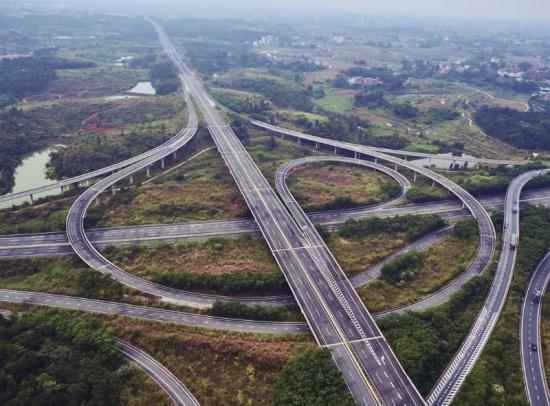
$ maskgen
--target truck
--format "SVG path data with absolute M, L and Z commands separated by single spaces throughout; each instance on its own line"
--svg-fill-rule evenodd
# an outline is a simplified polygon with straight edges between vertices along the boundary
M 516 233 L 512 233 L 510 240 L 510 248 L 513 250 L 517 247 L 518 243 L 518 235 L 517 237 Z

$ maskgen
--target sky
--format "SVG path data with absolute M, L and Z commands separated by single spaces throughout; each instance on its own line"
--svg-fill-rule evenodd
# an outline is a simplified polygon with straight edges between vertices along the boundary
M 332 12 L 371 14 L 394 14 L 408 16 L 423 16 L 427 17 L 436 16 L 497 20 L 502 19 L 517 21 L 534 20 L 550 22 L 550 0 L 216 0 L 215 0 L 115 0 L 110 3 L 123 1 L 132 4 L 139 2 L 153 4 L 157 7 L 165 9 L 175 6 L 179 9 L 198 14 L 209 13 L 233 15 L 240 14 L 255 14 L 264 12 L 286 14 L 302 11 L 308 12 L 313 11 L 317 13 Z

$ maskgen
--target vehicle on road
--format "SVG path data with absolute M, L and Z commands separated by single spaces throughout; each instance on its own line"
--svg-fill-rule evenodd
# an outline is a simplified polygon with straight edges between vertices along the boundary
M 512 233 L 510 240 L 510 247 L 512 250 L 516 249 L 516 248 L 518 244 L 518 238 L 516 233 Z
M 539 303 L 541 298 L 541 294 L 540 290 L 536 290 L 534 293 L 533 298 L 533 302 L 535 303 Z
M 512 213 L 516 214 L 516 212 L 517 214 L 519 210 L 518 205 L 517 203 L 514 203 L 512 207 Z
M 538 349 L 536 343 L 531 343 L 531 350 L 536 352 Z

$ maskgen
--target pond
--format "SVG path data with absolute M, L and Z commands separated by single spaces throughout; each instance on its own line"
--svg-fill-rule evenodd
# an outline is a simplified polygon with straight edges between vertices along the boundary
M 50 160 L 50 154 L 54 149 L 48 148 L 29 155 L 23 159 L 21 164 L 15 169 L 14 180 L 15 184 L 11 192 L 12 193 L 26 190 L 37 187 L 49 185 L 58 181 L 46 178 L 46 165 Z M 9 201 L 0 203 L 0 208 L 6 208 L 26 202 L 30 202 L 30 197 L 27 196 Z M 53 190 L 33 195 L 35 199 L 51 195 L 56 195 L 61 193 L 60 189 Z
M 133 88 L 128 91 L 128 93 L 142 94 L 145 95 L 155 95 L 156 91 L 152 85 L 153 84 L 149 81 L 145 82 L 138 82 Z

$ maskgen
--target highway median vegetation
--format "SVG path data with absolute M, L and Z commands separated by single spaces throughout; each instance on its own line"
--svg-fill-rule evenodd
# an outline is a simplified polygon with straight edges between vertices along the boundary
M 458 405 L 485 404 L 502 404 L 527 405 L 521 364 L 519 342 L 520 342 L 519 319 L 523 301 L 531 298 L 523 298 L 523 294 L 527 286 L 530 276 L 547 252 L 550 245 L 550 209 L 546 208 L 527 205 L 520 212 L 520 240 L 512 282 L 505 305 L 487 345 L 470 374 L 466 379 L 454 402 Z M 497 235 L 502 233 L 503 213 L 498 211 L 493 217 Z M 544 327 L 548 322 L 543 319 L 543 330 L 544 338 L 542 351 L 546 352 L 550 341 Z

